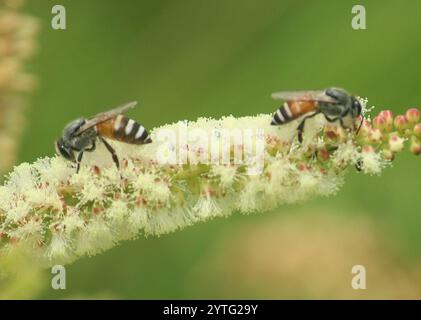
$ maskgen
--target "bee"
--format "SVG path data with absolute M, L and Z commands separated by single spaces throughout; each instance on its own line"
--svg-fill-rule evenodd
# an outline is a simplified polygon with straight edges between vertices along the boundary
M 90 152 L 94 151 L 98 140 L 104 144 L 106 148 L 111 154 L 113 161 L 119 170 L 119 160 L 114 148 L 104 139 L 107 138 L 130 144 L 144 144 L 151 143 L 152 141 L 146 129 L 139 123 L 123 115 L 123 113 L 136 106 L 137 102 L 133 101 L 105 112 L 96 115 L 90 119 L 80 118 L 75 120 L 66 125 L 60 138 L 55 141 L 56 152 L 69 161 L 76 162 L 77 166 L 76 173 L 78 173 L 84 152 Z
M 297 128 L 298 132 L 298 139 L 300 143 L 303 141 L 303 133 L 306 120 L 312 118 L 321 113 L 325 117 L 328 122 L 334 122 L 338 121 L 343 128 L 346 128 L 345 123 L 350 121 L 355 131 L 355 119 L 362 114 L 362 108 L 360 103 L 357 98 L 351 95 L 343 89 L 332 87 L 321 91 L 292 91 L 278 92 L 271 94 L 274 99 L 286 101 L 274 114 L 270 125 L 282 125 L 303 116 Z M 356 132 L 359 132 L 362 122 Z

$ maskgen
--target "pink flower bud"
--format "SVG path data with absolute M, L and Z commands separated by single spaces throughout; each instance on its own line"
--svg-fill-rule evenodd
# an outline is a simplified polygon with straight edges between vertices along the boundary
M 372 146 L 368 145 L 364 145 L 362 149 L 362 152 L 367 153 L 369 153 L 374 152 L 374 148 Z
M 421 137 L 421 123 L 419 123 L 415 125 L 414 128 L 414 132 L 415 136 L 419 137 L 420 139 Z
M 393 112 L 390 110 L 384 110 L 379 113 L 379 116 L 383 117 L 388 121 L 392 121 L 393 119 Z
M 411 108 L 406 111 L 405 115 L 410 124 L 414 124 L 418 122 L 420 118 L 420 111 L 416 108 Z
M 393 128 L 393 115 L 392 111 L 388 110 L 384 110 L 379 113 L 379 116 L 384 118 L 386 122 L 386 129 L 387 131 L 391 131 Z
M 375 129 L 384 130 L 386 129 L 387 125 L 386 118 L 380 115 L 377 115 L 373 120 L 373 126 Z
M 409 127 L 409 123 L 407 118 L 403 115 L 399 115 L 395 117 L 394 124 L 395 128 L 399 130 L 403 130 L 408 128 Z

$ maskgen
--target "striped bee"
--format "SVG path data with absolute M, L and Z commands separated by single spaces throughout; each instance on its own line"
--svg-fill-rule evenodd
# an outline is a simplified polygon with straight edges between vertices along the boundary
M 115 140 L 130 144 L 144 144 L 151 143 L 152 141 L 146 129 L 141 125 L 135 121 L 124 116 L 123 113 L 135 106 L 138 102 L 131 102 L 105 112 L 98 114 L 90 119 L 80 118 L 71 122 L 64 128 L 62 136 L 55 141 L 56 152 L 67 160 L 78 163 L 76 173 L 79 172 L 83 154 L 86 151 L 91 152 L 95 150 L 97 140 L 101 141 L 111 154 L 115 164 L 119 169 L 119 161 L 116 152 L 112 147 L 104 138 Z
M 362 114 L 362 108 L 358 100 L 342 89 L 332 87 L 322 91 L 293 91 L 279 92 L 272 94 L 272 98 L 285 101 L 283 105 L 274 113 L 271 123 L 273 125 L 282 125 L 298 118 L 304 116 L 297 128 L 298 132 L 298 139 L 300 143 L 304 140 L 302 137 L 306 120 L 322 113 L 328 122 L 334 122 L 339 121 L 340 125 L 345 128 L 345 120 L 350 120 L 354 129 L 355 119 Z M 359 129 L 358 127 L 357 134 Z

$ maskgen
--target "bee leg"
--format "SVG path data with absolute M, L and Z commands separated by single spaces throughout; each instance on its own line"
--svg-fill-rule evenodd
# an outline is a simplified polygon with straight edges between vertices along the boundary
M 315 116 L 321 112 L 319 111 L 317 111 L 312 114 L 304 117 L 301 121 L 297 128 L 298 132 L 298 139 L 301 144 L 303 141 L 303 134 L 305 122 L 306 120 Z
M 362 171 L 362 169 L 363 163 L 361 159 L 358 159 L 356 163 L 355 162 L 355 167 L 358 172 Z
M 343 120 L 342 116 L 340 119 L 339 117 L 339 121 L 342 128 L 346 129 L 343 121 Z
M 119 160 L 115 151 L 112 147 L 104 138 L 100 137 L 99 138 L 104 144 L 108 151 L 111 153 L 112 157 L 113 160 L 118 170 L 120 168 L 119 164 Z
M 93 151 L 96 149 L 96 145 L 95 142 L 93 142 L 91 147 L 89 148 L 87 148 L 82 151 L 79 152 L 76 160 L 77 164 L 77 168 L 76 173 L 78 173 L 80 169 L 80 164 L 82 160 L 83 154 L 84 151 L 92 152 Z
M 80 164 L 82 160 L 83 155 L 83 151 L 81 151 L 78 153 L 77 160 L 77 166 L 76 175 L 79 172 L 80 168 Z
M 346 128 L 343 121 L 343 116 L 339 116 L 334 118 L 329 118 L 329 117 L 325 115 L 325 117 L 327 121 L 332 123 L 338 121 L 339 119 L 339 122 L 342 128 L 346 129 Z
M 331 123 L 336 122 L 339 118 L 340 120 L 340 117 L 330 118 L 325 114 L 324 115 L 326 120 Z

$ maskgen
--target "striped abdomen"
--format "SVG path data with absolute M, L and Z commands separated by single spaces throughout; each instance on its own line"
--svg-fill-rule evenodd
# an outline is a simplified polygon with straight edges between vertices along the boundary
M 286 101 L 273 115 L 271 125 L 280 125 L 291 121 L 296 119 L 301 116 L 309 112 L 317 109 L 318 105 L 317 101 Z
M 123 142 L 131 144 L 143 144 L 152 142 L 152 141 L 146 129 L 141 125 L 135 121 L 126 117 L 122 115 L 118 115 L 118 116 L 96 125 L 96 129 L 98 134 L 104 137 Z

